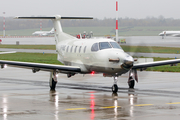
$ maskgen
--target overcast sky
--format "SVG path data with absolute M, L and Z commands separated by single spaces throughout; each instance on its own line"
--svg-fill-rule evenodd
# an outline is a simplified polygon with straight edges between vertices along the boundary
M 12 16 L 33 16 L 31 15 L 37 16 L 41 15 L 50 16 L 60 14 L 58 15 L 65 16 L 92 16 L 95 18 L 103 19 L 104 18 L 115 18 L 116 14 L 115 5 L 116 0 L 1 0 L 0 15 L 1 16 L 3 16 L 3 12 L 5 12 L 5 16 L 7 17 Z M 118 16 L 123 18 L 127 17 L 132 18 L 146 18 L 147 16 L 152 17 L 157 17 L 161 15 L 165 17 L 166 18 L 171 18 L 180 19 L 180 0 L 118 0 L 119 5 L 119 9 Z

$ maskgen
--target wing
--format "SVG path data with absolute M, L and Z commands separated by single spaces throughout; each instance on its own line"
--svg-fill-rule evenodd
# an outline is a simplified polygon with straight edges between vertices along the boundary
M 180 37 L 180 34 L 174 34 L 171 36 L 176 37 Z
M 14 67 L 24 68 L 28 69 L 32 69 L 34 73 L 35 72 L 36 72 L 40 70 L 43 71 L 47 71 L 58 70 L 58 72 L 63 73 L 80 73 L 81 71 L 80 67 L 73 66 L 57 65 L 47 64 L 37 63 L 25 62 L 9 61 L 4 60 L 0 60 L 1 69 L 2 68 L 6 67 L 4 66 L 6 65 Z
M 16 51 L 10 51 L 8 52 L 0 52 L 0 54 L 7 54 L 12 53 L 16 53 Z
M 141 63 L 135 64 L 132 69 L 138 69 L 150 67 L 159 66 L 165 65 L 172 64 L 180 63 L 180 59 L 174 59 L 172 60 L 166 60 L 153 62 Z

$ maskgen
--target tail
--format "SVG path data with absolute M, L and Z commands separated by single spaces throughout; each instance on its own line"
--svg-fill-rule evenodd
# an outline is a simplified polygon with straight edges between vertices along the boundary
M 76 39 L 76 38 L 70 35 L 63 32 L 60 21 L 62 19 L 94 19 L 91 17 L 62 17 L 59 15 L 57 15 L 53 17 L 15 17 L 15 19 L 51 19 L 53 21 L 54 27 L 54 34 L 56 42 L 56 44 L 57 44 L 62 41 L 72 39 Z

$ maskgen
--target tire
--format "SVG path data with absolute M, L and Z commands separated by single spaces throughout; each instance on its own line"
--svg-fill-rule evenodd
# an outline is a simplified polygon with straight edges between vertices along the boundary
M 128 82 L 129 88 L 134 88 L 135 82 L 136 81 L 132 80 Z
M 57 82 L 58 81 L 54 81 L 53 77 L 52 80 L 52 86 L 50 86 L 50 90 L 55 90 Z
M 115 83 L 112 87 L 112 91 L 113 93 L 117 93 L 118 89 L 118 87 Z

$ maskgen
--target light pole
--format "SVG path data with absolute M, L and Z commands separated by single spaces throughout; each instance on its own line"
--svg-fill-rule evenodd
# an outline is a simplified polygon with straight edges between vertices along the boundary
M 3 12 L 4 16 L 3 17 L 3 37 L 5 37 L 5 12 Z
M 116 1 L 116 42 L 118 42 L 118 1 Z

